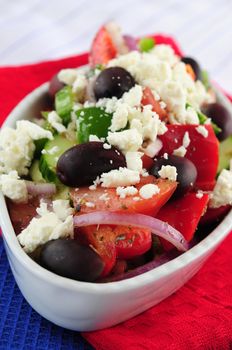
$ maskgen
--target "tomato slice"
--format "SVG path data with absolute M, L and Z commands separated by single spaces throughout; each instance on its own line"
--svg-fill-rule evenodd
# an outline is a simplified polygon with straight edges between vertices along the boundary
M 187 149 L 185 157 L 192 161 L 195 165 L 198 173 L 197 177 L 196 186 L 197 188 L 201 188 L 201 184 L 211 183 L 215 181 L 218 166 L 219 156 L 219 143 L 216 137 L 211 125 L 204 125 L 208 132 L 208 136 L 205 137 L 198 133 L 196 129 L 197 125 L 167 125 L 168 131 L 164 134 L 159 136 L 160 140 L 163 142 L 163 146 L 159 154 L 159 155 L 163 155 L 165 153 L 172 154 L 174 150 L 181 146 L 185 132 L 189 132 L 190 143 Z M 203 191 L 206 188 L 202 188 Z
M 117 50 L 110 35 L 105 27 L 103 25 L 97 33 L 94 39 L 90 50 L 89 59 L 90 64 L 94 67 L 98 64 L 103 64 L 103 65 L 107 64 L 109 60 L 113 59 L 117 54 Z
M 152 106 L 152 110 L 158 114 L 161 120 L 162 120 L 166 119 L 167 115 L 167 111 L 164 109 L 162 109 L 158 101 L 155 99 L 153 94 L 150 88 L 149 87 L 145 87 L 143 91 L 143 95 L 141 103 L 144 107 L 146 105 L 150 105 Z
M 139 190 L 144 184 L 155 184 L 160 188 L 160 192 L 147 199 L 140 198 L 139 200 L 134 200 L 134 196 L 138 198 L 138 195 L 132 196 L 128 196 L 125 198 L 120 198 L 117 194 L 115 188 L 103 188 L 99 185 L 95 190 L 91 190 L 87 187 L 83 187 L 77 190 L 73 189 L 70 194 L 74 204 L 77 213 L 81 214 L 96 211 L 109 211 L 128 212 L 141 213 L 147 215 L 155 215 L 159 210 L 168 200 L 176 189 L 177 183 L 172 181 L 161 179 L 157 179 L 151 175 L 146 177 L 142 177 L 140 183 L 135 187 Z
M 156 217 L 161 220 L 168 223 L 179 231 L 180 231 L 187 241 L 190 241 L 193 237 L 198 224 L 201 217 L 205 212 L 209 198 L 209 194 L 203 194 L 202 198 L 197 198 L 195 193 L 187 193 L 186 195 L 180 198 L 170 202 L 161 208 L 159 212 Z M 169 242 L 162 240 L 163 247 L 168 250 L 174 246 Z
M 147 170 L 151 169 L 151 168 L 154 164 L 154 159 L 144 154 L 143 154 L 142 158 L 143 168 Z
M 20 234 L 22 230 L 24 230 L 29 224 L 33 217 L 35 217 L 37 214 L 36 210 L 39 206 L 40 201 L 38 197 L 33 197 L 26 203 L 15 203 L 8 199 L 7 201 L 7 205 L 12 224 L 14 228 L 16 235 Z
M 115 243 L 116 247 L 117 257 L 121 259 L 128 259 L 136 257 L 143 254 L 151 248 L 152 242 L 151 230 L 134 227 L 117 226 L 113 229 L 115 236 Z

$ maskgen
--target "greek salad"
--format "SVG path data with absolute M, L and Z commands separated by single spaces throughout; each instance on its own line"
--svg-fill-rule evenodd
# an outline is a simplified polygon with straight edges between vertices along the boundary
M 108 23 L 100 28 L 92 43 L 89 55 L 89 66 L 76 69 L 62 69 L 51 79 L 48 92 L 50 105 L 39 117 L 17 121 L 15 128 L 3 127 L 0 133 L 0 188 L 5 197 L 13 226 L 22 249 L 41 266 L 59 275 L 80 281 L 95 282 L 109 282 L 129 278 L 150 270 L 181 254 L 194 244 L 200 228 L 216 223 L 224 217 L 232 206 L 232 117 L 227 109 L 219 103 L 206 73 L 194 58 L 182 56 L 176 47 L 162 37 L 148 37 L 138 40 L 131 36 L 121 34 L 120 28 L 114 23 Z

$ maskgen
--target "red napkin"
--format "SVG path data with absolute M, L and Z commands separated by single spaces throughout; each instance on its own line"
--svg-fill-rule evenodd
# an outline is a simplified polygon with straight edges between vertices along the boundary
M 156 306 L 136 317 L 117 326 L 101 331 L 83 333 L 84 337 L 98 350 L 120 350 L 124 349 L 131 350 L 153 350 L 157 349 L 184 350 L 189 349 L 193 350 L 216 349 L 221 350 L 232 349 L 232 235 L 231 233 L 223 243 L 194 278 L 177 292 Z M 47 80 L 61 68 L 76 67 L 87 63 L 87 53 L 76 57 L 19 67 L 0 68 L 0 94 L 1 98 L 0 111 L 0 125 L 12 108 L 29 92 Z M 180 54 L 180 51 L 176 43 L 170 38 L 158 35 L 156 39 L 157 43 L 163 42 L 168 43 Z

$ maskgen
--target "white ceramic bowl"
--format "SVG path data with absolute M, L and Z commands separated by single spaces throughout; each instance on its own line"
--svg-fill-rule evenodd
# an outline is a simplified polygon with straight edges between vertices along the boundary
M 207 238 L 185 253 L 171 261 L 155 269 L 133 278 L 117 282 L 98 284 L 74 281 L 54 274 L 43 268 L 30 259 L 20 246 L 17 239 L 8 214 L 4 197 L 0 194 L 0 223 L 3 233 L 4 243 L 11 268 L 16 281 L 22 293 L 31 306 L 44 317 L 56 324 L 69 329 L 80 331 L 86 331 L 95 330 L 115 325 L 132 317 L 159 303 L 181 287 L 197 272 L 208 258 L 228 234 L 232 227 L 232 210 L 227 216 Z M 44 84 L 26 97 L 12 112 L 3 125 L 14 127 L 17 120 L 32 117 L 40 110 L 43 97 L 48 88 L 48 84 Z M 219 100 L 231 110 L 230 102 L 218 91 Z

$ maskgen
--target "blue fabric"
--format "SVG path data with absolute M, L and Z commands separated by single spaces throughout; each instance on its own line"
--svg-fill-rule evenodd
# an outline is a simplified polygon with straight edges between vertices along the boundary
M 21 349 L 30 350 L 36 349 L 37 350 L 67 350 L 71 349 L 90 350 L 94 349 L 81 336 L 78 332 L 70 331 L 57 326 L 46 320 L 33 310 L 23 297 L 16 284 L 10 269 L 4 249 L 2 238 L 0 236 L 0 350 L 17 350 Z

